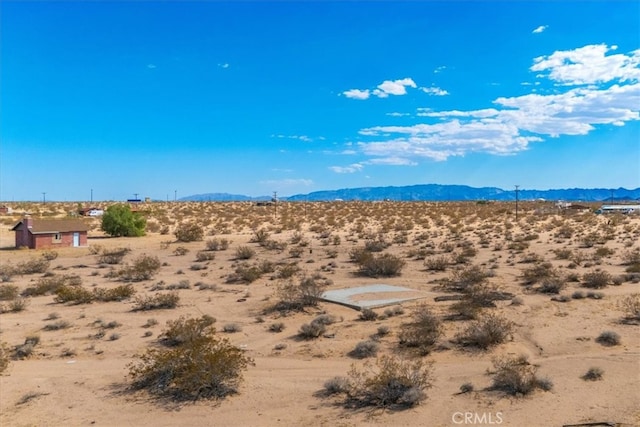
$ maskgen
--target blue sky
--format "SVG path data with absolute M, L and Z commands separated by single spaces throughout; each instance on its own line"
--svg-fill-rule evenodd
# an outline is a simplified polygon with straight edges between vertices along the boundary
M 211 192 L 257 195 L 288 195 L 340 188 L 437 183 L 531 189 L 640 187 L 640 3 L 636 1 L 494 2 L 235 2 L 5 2 L 0 5 L 0 200 L 9 200 L 53 200 L 89 200 L 92 189 L 94 200 L 122 200 L 137 195 L 161 199 Z

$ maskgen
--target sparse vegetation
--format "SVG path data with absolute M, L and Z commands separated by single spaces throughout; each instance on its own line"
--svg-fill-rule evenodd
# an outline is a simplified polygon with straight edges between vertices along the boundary
M 502 317 L 492 314 L 488 314 L 475 321 L 457 336 L 458 342 L 465 346 L 476 347 L 482 349 L 487 349 L 491 347 L 503 343 L 511 335 L 513 328 L 513 323 Z
M 432 313 L 428 306 L 424 305 L 420 305 L 412 311 L 412 321 L 402 325 L 399 334 L 399 342 L 400 346 L 418 349 L 421 354 L 425 355 L 429 353 L 437 342 L 441 335 L 443 334 L 442 323 L 440 319 Z
M 136 297 L 134 303 L 133 311 L 143 311 L 159 309 L 171 309 L 176 308 L 180 299 L 178 294 L 174 292 L 161 294 L 161 293 L 152 295 L 140 296 Z
M 616 332 L 612 331 L 604 331 L 596 338 L 596 342 L 597 342 L 605 346 L 615 346 L 620 345 L 621 341 L 620 335 Z
M 493 376 L 492 385 L 493 389 L 502 391 L 509 395 L 528 395 L 537 389 L 541 389 L 547 391 L 552 388 L 552 384 L 550 380 L 546 379 L 542 379 L 537 376 L 537 368 L 529 363 L 527 357 L 523 356 L 506 356 L 493 359 L 493 371 L 489 373 Z

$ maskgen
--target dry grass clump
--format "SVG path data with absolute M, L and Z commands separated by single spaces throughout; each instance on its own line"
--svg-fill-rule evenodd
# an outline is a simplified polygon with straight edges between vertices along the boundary
M 79 276 L 71 275 L 54 275 L 43 277 L 37 280 L 35 286 L 30 286 L 23 290 L 22 296 L 41 296 L 56 293 L 58 289 L 64 286 L 77 286 L 81 284 L 81 279 Z
M 627 322 L 640 322 L 640 293 L 634 293 L 624 298 L 619 304 L 619 306 L 625 314 L 624 320 Z
M 360 257 L 357 263 L 359 265 L 358 274 L 369 277 L 377 278 L 378 277 L 392 277 L 400 275 L 403 268 L 406 264 L 406 262 L 400 258 L 394 255 L 388 253 L 384 253 L 379 255 L 375 255 L 370 252 L 365 251 L 364 255 Z
M 476 265 L 474 265 L 457 270 L 453 272 L 451 277 L 444 282 L 443 286 L 446 291 L 453 292 L 466 292 L 471 286 L 483 283 L 491 274 L 480 266 Z
M 621 341 L 620 335 L 613 331 L 604 331 L 596 338 L 596 342 L 600 343 L 601 345 L 608 346 L 613 346 L 620 345 Z
M 133 311 L 143 311 L 159 309 L 171 309 L 176 308 L 180 299 L 179 295 L 175 292 L 170 292 L 170 293 L 139 296 L 135 298 Z
M 443 333 L 442 323 L 440 319 L 432 313 L 428 306 L 424 305 L 419 305 L 412 311 L 412 321 L 408 323 L 403 324 L 399 333 L 399 345 L 402 347 L 417 348 L 422 355 L 428 354 L 433 348 Z
M 247 263 L 240 263 L 235 269 L 234 273 L 228 275 L 226 281 L 228 283 L 251 283 L 257 280 L 262 276 L 264 272 L 259 266 L 255 265 L 251 265 Z
M 276 294 L 279 300 L 269 311 L 279 311 L 283 312 L 292 311 L 299 311 L 303 310 L 307 307 L 312 307 L 316 306 L 321 295 L 326 287 L 331 281 L 316 273 L 315 275 L 302 277 L 297 285 L 293 280 L 288 280 L 279 284 Z
M 54 302 L 59 303 L 87 304 L 96 301 L 105 302 L 122 301 L 131 297 L 135 294 L 136 290 L 130 285 L 118 286 L 110 289 L 100 288 L 95 288 L 91 291 L 79 286 L 74 286 L 64 285 L 56 290 L 55 295 Z
M 612 276 L 608 272 L 596 270 L 591 272 L 585 273 L 583 276 L 583 281 L 582 285 L 587 288 L 600 289 L 605 287 L 612 282 Z
M 182 256 L 186 255 L 189 251 L 189 249 L 183 246 L 179 246 L 175 248 L 173 252 L 175 256 Z
M 360 342 L 356 344 L 355 348 L 348 353 L 350 357 L 361 359 L 372 357 L 376 356 L 379 350 L 379 343 L 373 340 L 360 341 Z
M 546 391 L 550 390 L 553 386 L 552 382 L 547 379 L 542 379 L 537 376 L 537 368 L 529 363 L 526 356 L 504 356 L 493 360 L 493 371 L 489 373 L 493 376 L 491 389 L 500 390 L 511 396 L 523 395 L 527 395 L 538 389 Z
M 204 399 L 222 399 L 229 395 L 237 393 L 238 386 L 242 379 L 242 373 L 253 360 L 244 355 L 242 350 L 230 344 L 228 340 L 216 337 L 213 328 L 208 324 L 210 319 L 184 319 L 171 326 L 180 328 L 180 342 L 167 349 L 152 348 L 136 358 L 140 360 L 129 365 L 129 375 L 132 381 L 132 388 L 137 390 L 144 389 L 154 396 L 180 401 Z
M 464 330 L 456 336 L 458 342 L 464 346 L 476 347 L 484 350 L 496 345 L 501 344 L 509 338 L 513 330 L 513 323 L 502 317 L 492 314 L 487 314 L 473 322 Z
M 215 259 L 215 253 L 212 251 L 198 251 L 196 254 L 196 261 L 199 262 L 210 261 Z
M 43 330 L 48 331 L 54 331 L 68 328 L 71 326 L 70 322 L 69 322 L 65 320 L 57 320 L 57 321 L 47 324 L 43 327 Z
M 312 321 L 311 323 L 301 325 L 301 326 L 298 332 L 298 337 L 305 340 L 309 340 L 318 338 L 326 332 L 326 326 L 324 323 Z
M 4 372 L 7 368 L 9 364 L 9 352 L 6 343 L 2 342 L 0 342 L 0 373 Z
M 33 353 L 35 348 L 40 342 L 40 335 L 30 335 L 25 338 L 24 343 L 15 347 L 13 353 L 13 359 L 24 359 L 30 357 Z
M 5 284 L 6 285 L 0 285 L 0 301 L 8 301 L 13 300 L 17 298 L 19 294 L 19 291 L 17 286 Z
M 130 248 L 116 248 L 112 249 L 100 249 L 98 260 L 99 264 L 106 264 L 113 265 L 120 264 L 126 255 L 130 252 Z
M 228 239 L 222 238 L 211 238 L 213 239 L 209 239 L 205 242 L 206 250 L 209 251 L 223 251 L 227 249 L 228 249 L 230 243 Z
M 432 366 L 422 360 L 410 361 L 390 356 L 383 356 L 376 360 L 375 366 L 367 361 L 364 365 L 363 370 L 359 370 L 353 365 L 347 378 L 336 377 L 323 384 L 326 395 L 344 394 L 345 398 L 343 404 L 347 407 L 364 407 L 371 406 L 383 408 L 394 408 L 401 409 L 415 406 L 426 399 L 425 390 L 432 386 Z
M 451 263 L 451 257 L 444 255 L 432 257 L 425 259 L 424 264 L 427 270 L 432 271 L 444 271 L 448 268 Z
M 48 269 L 51 263 L 45 257 L 41 257 L 39 258 L 32 258 L 26 261 L 20 263 L 16 266 L 15 270 L 15 274 L 20 275 L 38 274 L 45 273 Z
M 235 258 L 238 260 L 246 260 L 250 259 L 254 257 L 256 253 L 253 249 L 247 246 L 240 246 L 236 248 L 235 254 Z

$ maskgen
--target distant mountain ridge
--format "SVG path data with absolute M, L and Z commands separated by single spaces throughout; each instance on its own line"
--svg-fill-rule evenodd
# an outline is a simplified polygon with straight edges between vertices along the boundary
M 425 184 L 423 185 L 376 187 L 349 188 L 334 190 L 319 191 L 279 198 L 283 201 L 380 201 L 384 200 L 401 201 L 467 201 L 480 200 L 513 201 L 516 197 L 515 189 L 507 191 L 496 187 L 483 187 L 479 188 L 462 185 L 451 185 Z M 518 199 L 523 200 L 533 200 L 542 199 L 552 201 L 561 200 L 566 201 L 607 202 L 613 199 L 614 202 L 627 201 L 640 201 L 640 188 L 630 190 L 625 188 L 611 189 L 598 188 L 594 189 L 573 188 L 569 189 L 532 190 L 522 189 L 518 191 Z M 184 197 L 179 200 L 184 201 L 260 201 L 271 200 L 270 196 L 253 197 L 223 193 L 208 193 Z

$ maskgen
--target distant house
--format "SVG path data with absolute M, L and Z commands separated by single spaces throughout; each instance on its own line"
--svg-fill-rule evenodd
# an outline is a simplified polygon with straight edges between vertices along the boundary
M 88 216 L 95 217 L 104 215 L 104 211 L 105 210 L 94 207 L 90 207 L 88 208 L 83 208 L 78 211 L 79 215 L 84 216 Z
M 36 249 L 87 246 L 87 233 L 89 228 L 83 221 L 75 219 L 65 219 L 61 220 L 47 219 L 34 219 L 29 216 L 25 216 L 21 221 L 10 229 L 15 232 L 15 244 L 17 248 L 22 247 L 27 247 L 31 249 Z
M 631 214 L 640 212 L 640 205 L 633 205 L 629 204 L 627 205 L 603 205 L 600 209 L 596 210 L 595 214 L 607 214 L 612 213 Z
M 0 206 L 0 214 L 12 214 L 13 212 L 12 208 L 11 208 L 7 206 L 3 205 L 4 206 Z

